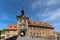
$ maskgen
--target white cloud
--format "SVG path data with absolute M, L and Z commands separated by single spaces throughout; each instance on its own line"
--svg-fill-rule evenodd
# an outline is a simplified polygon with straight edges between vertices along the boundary
M 54 9 L 56 10 L 49 8 L 52 6 L 49 6 L 50 5 L 55 4 L 60 2 L 59 0 L 49 0 L 47 1 L 45 0 L 45 3 L 44 0 L 43 1 L 39 0 L 40 1 L 34 2 L 33 1 L 32 8 L 35 8 L 33 10 L 39 7 L 40 9 L 40 6 L 44 4 L 44 6 L 46 2 L 47 3 L 46 7 L 48 4 L 48 7 L 47 7 L 43 13 L 38 12 L 37 14 L 36 12 L 36 16 L 40 19 L 43 19 L 44 22 L 48 21 L 52 21 L 59 18 L 60 16 L 60 8 Z M 53 10 L 55 11 L 50 11 Z
M 60 4 L 60 0 L 36 0 L 38 1 L 34 1 L 31 5 L 33 10 L 34 9 L 39 8 L 42 6 L 42 7 L 45 6 L 49 6 L 57 4 Z
M 59 22 L 57 22 L 50 25 L 53 25 L 53 27 L 57 27 L 55 26 L 59 27 L 60 23 Z
M 36 1 L 38 2 L 33 2 L 32 4 L 32 8 L 34 8 L 38 6 L 40 6 L 41 2 L 42 1 Z
M 35 1 L 31 4 L 32 8 L 33 9 L 40 8 L 42 6 L 46 6 L 46 1 L 48 0 L 39 0 Z
M 48 4 L 46 5 L 51 5 L 56 4 L 60 2 L 59 0 L 50 0 L 46 2 Z
M 50 8 L 46 8 L 42 15 L 40 16 L 45 17 L 47 17 L 51 15 L 53 13 L 48 13 L 50 12 L 49 9 Z
M 47 2 L 48 5 L 56 4 L 57 3 L 56 0 L 50 0 L 48 1 Z
M 60 17 L 60 9 L 57 9 L 56 11 L 53 11 L 53 12 L 48 12 L 46 15 L 48 14 L 49 15 L 46 19 L 44 19 L 44 21 L 52 21 L 58 19 Z M 50 14 L 50 15 L 49 14 Z

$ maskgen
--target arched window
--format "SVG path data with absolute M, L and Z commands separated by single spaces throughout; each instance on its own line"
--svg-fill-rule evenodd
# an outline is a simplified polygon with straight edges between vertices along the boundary
M 30 30 L 32 30 L 32 27 L 30 25 Z
M 26 29 L 26 25 L 24 23 L 24 29 Z
M 26 29 L 26 20 L 24 20 L 24 29 Z
M 22 28 L 22 24 L 20 24 L 20 28 Z
M 20 19 L 20 23 L 22 23 L 22 19 Z
M 41 31 L 40 34 L 41 36 Z
M 35 31 L 35 26 L 34 29 Z
M 26 24 L 26 20 L 24 20 L 24 24 Z
M 32 35 L 32 32 L 30 32 L 30 35 Z
M 34 31 L 34 35 L 35 37 L 35 33 Z
M 44 31 L 43 34 L 44 36 Z
M 38 35 L 39 35 L 38 31 L 37 34 Z

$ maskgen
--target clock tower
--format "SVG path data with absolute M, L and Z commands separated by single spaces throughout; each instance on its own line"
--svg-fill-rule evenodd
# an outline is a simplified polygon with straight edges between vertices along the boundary
M 20 36 L 24 36 L 27 35 L 28 27 L 28 22 L 29 18 L 24 15 L 24 9 L 21 10 L 21 15 L 19 16 L 17 16 L 17 23 L 19 34 Z

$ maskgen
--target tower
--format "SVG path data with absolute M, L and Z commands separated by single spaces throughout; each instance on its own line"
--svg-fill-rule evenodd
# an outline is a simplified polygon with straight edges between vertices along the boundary
M 17 16 L 17 23 L 18 29 L 20 36 L 24 36 L 27 35 L 28 26 L 28 22 L 29 18 L 24 15 L 24 9 L 21 10 L 21 15 L 19 16 Z

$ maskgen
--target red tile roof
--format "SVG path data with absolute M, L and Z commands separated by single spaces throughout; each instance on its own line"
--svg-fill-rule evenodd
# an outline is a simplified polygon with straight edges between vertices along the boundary
M 9 24 L 7 28 L 7 30 L 17 30 L 18 28 L 19 27 L 15 24 Z
M 29 21 L 28 24 L 30 26 L 37 26 L 42 27 L 53 28 L 54 29 L 50 24 L 43 22 L 39 22 L 33 21 Z

